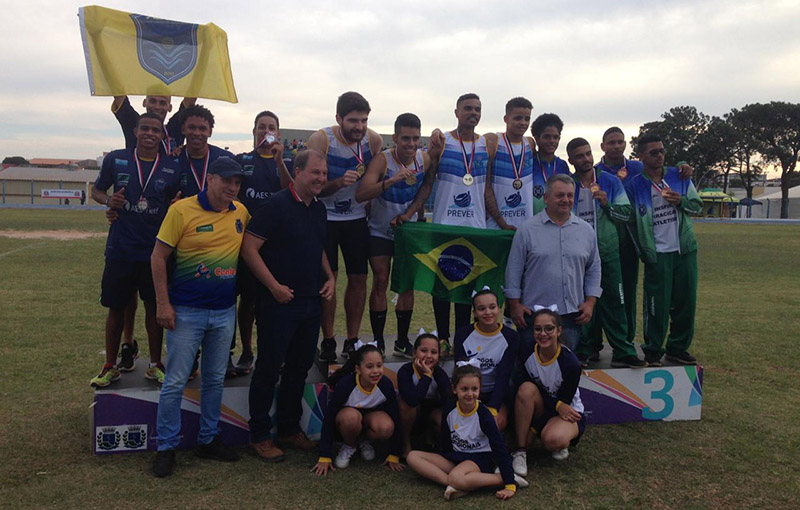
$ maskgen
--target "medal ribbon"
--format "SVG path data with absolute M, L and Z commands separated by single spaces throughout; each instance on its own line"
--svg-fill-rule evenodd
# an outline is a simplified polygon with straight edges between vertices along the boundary
M 670 189 L 670 187 L 666 181 L 662 178 L 662 182 L 661 186 L 660 186 L 651 180 L 651 186 L 654 188 L 660 193 L 665 189 Z
M 474 140 L 472 142 L 471 154 L 468 162 L 465 147 L 463 141 L 457 132 L 461 148 L 463 161 L 464 163 L 466 174 L 470 175 L 472 171 L 472 166 L 474 161 L 475 151 L 475 147 L 478 141 Z
M 348 147 L 354 155 L 360 165 L 365 166 L 363 159 L 363 154 L 361 144 L 361 142 L 357 142 L 357 147 L 358 151 L 354 150 L 349 144 Z
M 161 142 L 165 150 L 165 154 L 168 155 L 171 153 L 171 138 L 166 128 L 166 126 L 163 127 L 164 131 L 164 137 Z
M 194 178 L 197 184 L 200 191 L 203 191 L 204 189 L 209 162 L 210 150 L 207 149 L 204 161 L 204 166 L 201 177 L 198 179 L 198 172 L 193 163 L 192 164 L 192 159 L 187 152 L 186 156 L 190 166 Z
M 543 177 L 545 182 L 548 180 L 549 176 L 548 177 L 547 172 L 546 168 L 550 165 L 549 164 L 546 166 L 542 164 L 542 163 L 537 154 L 537 160 L 541 169 Z M 555 174 L 556 164 L 556 160 L 554 157 L 553 162 L 553 174 Z
M 503 133 L 502 136 L 510 156 L 514 173 L 516 179 L 520 179 L 522 172 L 524 163 L 525 155 L 525 146 L 524 148 L 525 141 L 524 136 L 521 146 L 521 152 L 519 164 L 518 166 L 511 146 L 509 142 L 505 133 Z
M 144 198 L 145 190 L 150 181 L 152 177 L 156 172 L 159 162 L 160 156 L 161 155 L 157 154 L 153 164 L 153 166 L 146 180 L 145 180 L 143 171 L 141 163 L 134 149 L 134 157 L 135 163 L 137 167 L 137 171 L 142 191 L 141 193 L 140 200 Z

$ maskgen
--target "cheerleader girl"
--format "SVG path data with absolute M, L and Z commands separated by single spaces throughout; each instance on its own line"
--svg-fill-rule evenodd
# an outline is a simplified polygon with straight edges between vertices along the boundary
M 456 399 L 450 401 L 443 411 L 441 426 L 441 436 L 442 454 L 413 450 L 407 456 L 408 465 L 420 475 L 446 487 L 444 494 L 445 500 L 451 500 L 484 487 L 503 487 L 496 491 L 496 497 L 503 500 L 512 497 L 519 486 L 524 488 L 529 484 L 525 479 L 514 474 L 509 454 L 502 436 L 489 409 L 479 401 L 481 386 L 481 371 L 470 362 L 459 362 L 452 375 L 452 386 Z M 494 470 L 499 466 L 499 474 Z
M 568 446 L 577 444 L 585 428 L 586 420 L 578 388 L 581 374 L 580 363 L 576 355 L 559 341 L 562 330 L 561 318 L 556 309 L 541 308 L 533 314 L 532 320 L 535 343 L 532 347 L 522 349 L 521 356 L 523 368 L 519 371 L 524 380 L 518 390 L 515 402 L 515 426 L 518 449 L 513 455 L 513 465 L 515 473 L 522 476 L 527 474 L 527 451 L 529 428 L 538 432 L 545 447 L 555 460 L 565 460 L 569 454 Z
M 519 347 L 519 336 L 517 332 L 503 325 L 498 319 L 503 313 L 499 307 L 496 294 L 487 287 L 473 295 L 473 309 L 475 324 L 457 330 L 454 339 L 455 360 L 477 360 L 481 371 L 482 381 L 480 400 L 487 406 L 494 417 L 499 429 L 503 431 L 507 425 L 508 407 L 505 401 L 510 395 L 510 377 L 517 359 Z
M 354 352 L 343 367 L 330 376 L 328 383 L 333 389 L 323 423 L 319 448 L 320 456 L 312 471 L 318 475 L 324 475 L 333 468 L 347 468 L 354 453 L 358 450 L 363 460 L 370 461 L 375 459 L 376 453 L 371 441 L 380 440 L 390 440 L 390 454 L 383 463 L 395 472 L 404 469 L 399 460 L 402 444 L 401 428 L 397 401 L 393 384 L 383 373 L 383 360 L 378 347 L 373 344 L 363 344 L 359 341 Z M 337 431 L 343 440 L 343 444 L 336 457 L 332 459 L 333 441 Z
M 430 423 L 436 429 L 441 422 L 442 407 L 451 395 L 450 379 L 444 370 L 438 365 L 439 357 L 439 340 L 435 335 L 423 332 L 417 338 L 414 344 L 414 361 L 405 364 L 399 369 L 397 374 L 399 395 L 399 409 L 403 427 L 403 455 L 407 456 L 411 449 L 410 435 L 415 426 L 422 426 L 427 430 Z

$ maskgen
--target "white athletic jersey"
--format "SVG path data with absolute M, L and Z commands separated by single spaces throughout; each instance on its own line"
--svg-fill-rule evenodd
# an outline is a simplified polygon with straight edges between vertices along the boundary
M 360 378 L 358 374 L 356 374 L 356 386 L 354 387 L 345 403 L 345 407 L 349 407 L 365 409 L 371 409 L 377 407 L 386 402 L 387 398 L 382 392 L 376 384 L 370 392 L 363 389 L 360 383 Z
M 365 134 L 359 145 L 354 144 L 348 145 L 335 136 L 332 126 L 323 129 L 328 139 L 328 146 L 326 155 L 328 170 L 328 181 L 342 177 L 347 170 L 356 170 L 359 163 L 356 154 L 360 145 L 361 154 L 365 170 L 372 158 L 369 145 L 369 135 Z M 332 221 L 344 221 L 358 219 L 366 217 L 366 202 L 358 203 L 355 198 L 358 181 L 352 185 L 341 189 L 332 195 L 320 199 L 327 208 L 327 220 Z
M 404 213 L 416 196 L 422 184 L 424 176 L 423 165 L 423 151 L 418 150 L 415 156 L 416 168 L 413 162 L 407 167 L 415 171 L 415 183 L 410 185 L 405 181 L 398 182 L 390 186 L 376 198 L 372 199 L 370 208 L 369 223 L 370 235 L 393 240 L 394 236 L 394 229 L 390 227 L 390 221 L 400 214 Z M 383 153 L 387 161 L 387 167 L 384 179 L 388 179 L 405 167 L 396 159 L 393 149 L 386 149 Z
M 492 167 L 492 187 L 500 214 L 509 225 L 518 226 L 533 216 L 533 179 L 534 157 L 530 144 L 524 137 L 520 144 L 510 144 L 513 154 L 509 153 L 504 138 L 504 133 L 497 133 L 498 143 L 497 150 Z M 513 185 L 516 178 L 512 161 L 512 157 L 517 166 L 522 184 L 521 189 L 515 189 Z M 487 228 L 499 229 L 499 227 L 492 216 L 487 215 Z M 524 159 L 520 154 L 524 149 Z M 521 162 L 523 168 L 519 168 Z
M 449 427 L 452 447 L 454 451 L 468 453 L 491 452 L 491 449 L 488 437 L 483 431 L 480 425 L 478 410 L 480 404 L 476 404 L 475 408 L 468 414 L 462 414 L 457 403 L 452 411 L 447 415 L 447 423 Z
M 541 362 L 538 353 L 538 345 L 535 345 L 533 352 L 525 361 L 524 365 L 528 374 L 537 386 L 547 392 L 547 398 L 558 399 L 557 395 L 563 383 L 563 372 L 570 370 L 580 372 L 581 368 L 574 354 L 566 347 L 559 345 L 556 355 L 546 363 Z M 580 393 L 576 383 L 574 396 L 570 405 L 576 412 L 583 413 L 584 407 L 580 398 Z
M 653 232 L 656 250 L 657 252 L 662 253 L 679 252 L 680 250 L 678 217 L 676 208 L 664 199 L 659 191 L 651 184 Z
M 430 384 L 425 396 L 425 399 L 436 399 L 438 395 L 438 385 L 435 379 L 431 378 Z M 420 381 L 420 377 L 415 367 L 412 374 L 412 382 L 416 387 Z
M 596 229 L 595 220 L 595 204 L 590 188 L 585 188 L 579 183 L 575 183 L 579 186 L 581 186 L 581 193 L 578 193 L 578 201 L 576 211 L 578 217 L 583 220 Z
M 481 228 L 486 228 L 486 217 L 484 195 L 488 157 L 485 137 L 479 136 L 475 144 L 475 151 L 471 174 L 474 180 L 473 185 L 464 185 L 463 178 L 466 173 L 461 143 L 448 131 L 445 135 L 445 145 L 438 165 L 433 212 L 433 223 L 440 224 Z M 472 142 L 463 142 L 468 164 L 472 156 Z

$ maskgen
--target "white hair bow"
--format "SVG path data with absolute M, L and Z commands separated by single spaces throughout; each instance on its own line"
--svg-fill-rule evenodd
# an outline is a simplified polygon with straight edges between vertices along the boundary
M 477 358 L 473 358 L 466 361 L 462 361 L 456 362 L 456 366 L 460 368 L 461 367 L 469 365 L 478 368 L 482 367 L 480 362 Z
M 355 346 L 355 350 L 358 350 L 367 345 L 370 345 L 376 348 L 378 347 L 378 345 L 377 341 L 374 341 L 365 343 L 360 340 L 360 339 L 356 342 Z
M 487 285 L 486 285 L 480 290 L 482 291 L 487 290 L 491 290 L 489 286 Z M 473 290 L 472 293 L 471 297 L 473 297 L 479 292 L 477 291 Z
M 553 312 L 558 313 L 558 308 L 557 304 L 553 304 L 549 306 L 535 305 L 533 307 L 533 312 L 537 312 L 541 310 L 549 310 Z
M 419 330 L 418 335 L 418 336 L 421 335 L 426 334 L 428 333 L 424 330 L 425 329 L 421 327 Z

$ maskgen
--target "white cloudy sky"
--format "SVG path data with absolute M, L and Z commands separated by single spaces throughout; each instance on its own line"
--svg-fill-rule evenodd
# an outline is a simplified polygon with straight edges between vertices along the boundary
M 396 116 L 408 110 L 420 115 L 424 130 L 454 127 L 453 107 L 458 94 L 475 91 L 482 97 L 484 112 L 479 131 L 502 130 L 503 105 L 509 98 L 521 95 L 533 100 L 535 113 L 556 112 L 565 120 L 562 148 L 571 137 L 585 136 L 597 147 L 604 128 L 619 124 L 629 135 L 673 106 L 691 105 L 708 114 L 720 115 L 748 103 L 778 100 L 800 103 L 800 1 L 754 1 L 549 1 L 339 1 L 271 2 L 183 0 L 157 1 L 105 1 L 103 6 L 170 19 L 200 23 L 213 22 L 226 30 L 239 104 L 202 100 L 216 115 L 217 123 L 212 142 L 238 151 L 249 148 L 253 114 L 263 109 L 273 109 L 286 127 L 314 129 L 333 123 L 336 96 L 346 90 L 359 90 L 371 103 L 370 126 L 388 133 Z M 90 96 L 77 18 L 79 2 L 63 0 L 1 1 L 5 20 L 0 65 L 0 156 L 86 158 L 123 145 L 121 132 L 109 109 L 111 98 Z

